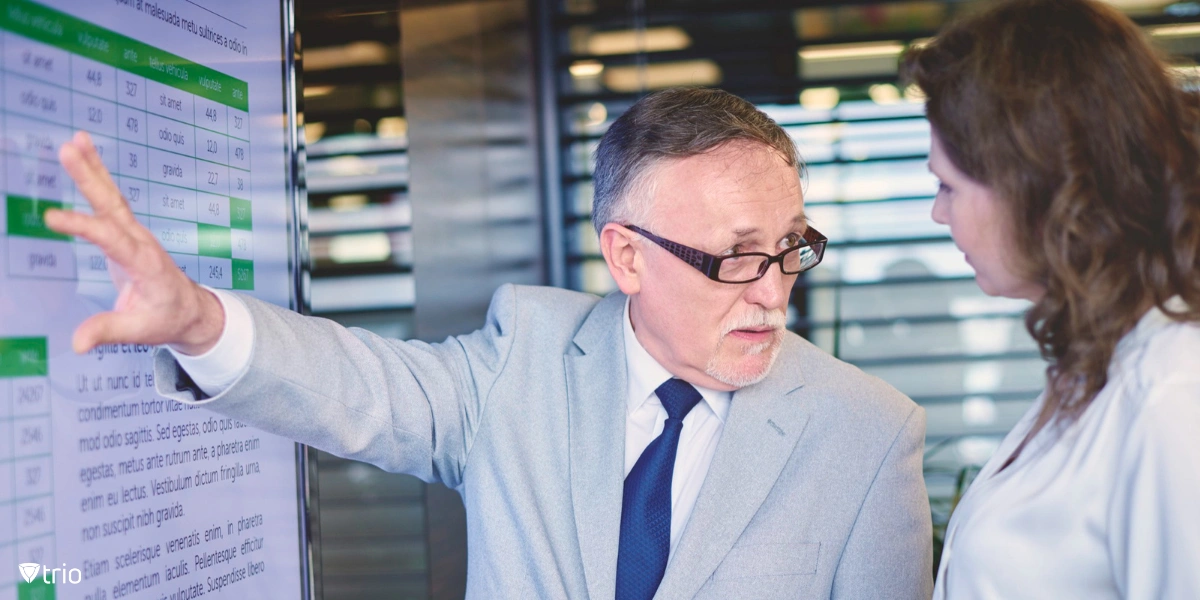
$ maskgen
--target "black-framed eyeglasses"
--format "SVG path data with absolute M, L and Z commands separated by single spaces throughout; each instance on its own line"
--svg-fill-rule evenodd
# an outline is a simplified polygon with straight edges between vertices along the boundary
M 644 236 L 695 268 L 714 281 L 736 284 L 753 282 L 763 277 L 773 263 L 779 263 L 782 273 L 790 275 L 795 275 L 817 266 L 822 260 L 828 238 L 812 227 L 807 228 L 802 243 L 791 247 L 776 255 L 757 252 L 739 253 L 717 256 L 665 239 L 634 225 L 624 225 L 629 229 Z

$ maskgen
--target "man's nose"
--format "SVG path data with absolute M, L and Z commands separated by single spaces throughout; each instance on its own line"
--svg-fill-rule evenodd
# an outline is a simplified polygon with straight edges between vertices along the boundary
M 748 288 L 745 294 L 745 299 L 752 304 L 757 304 L 768 310 L 774 310 L 786 308 L 791 286 L 795 279 L 794 275 L 785 275 L 782 271 L 782 263 L 775 263 L 770 265 L 762 278 L 747 284 Z

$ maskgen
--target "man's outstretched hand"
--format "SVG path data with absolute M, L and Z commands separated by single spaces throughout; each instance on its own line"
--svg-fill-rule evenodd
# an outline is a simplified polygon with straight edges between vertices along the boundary
M 56 210 L 47 211 L 44 218 L 47 226 L 60 233 L 85 239 L 99 247 L 108 259 L 110 273 L 118 290 L 118 298 L 112 311 L 94 315 L 83 322 L 74 333 L 73 346 L 76 352 L 83 353 L 99 345 L 112 343 L 167 344 L 186 354 L 200 355 L 217 343 L 224 325 L 224 312 L 218 298 L 185 276 L 151 232 L 138 222 L 100 158 L 89 136 L 80 131 L 60 149 L 59 158 L 80 192 L 90 203 L 94 214 Z

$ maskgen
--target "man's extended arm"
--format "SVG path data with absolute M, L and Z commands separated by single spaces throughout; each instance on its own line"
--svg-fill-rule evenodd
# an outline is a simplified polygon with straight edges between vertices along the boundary
M 493 299 L 484 329 L 435 344 L 387 339 L 361 329 L 348 329 L 326 319 L 308 317 L 247 297 L 236 297 L 250 313 L 254 333 L 250 364 L 227 389 L 206 401 L 205 407 L 236 418 L 247 424 L 346 457 L 373 463 L 387 470 L 412 474 L 425 480 L 457 485 L 482 418 L 489 391 L 504 367 L 515 335 L 516 293 L 513 286 L 501 286 Z M 192 401 L 191 391 L 181 391 L 180 368 L 171 354 L 160 350 L 155 359 L 156 384 L 159 394 L 186 402 Z
M 387 340 L 363 330 L 347 330 L 331 321 L 306 317 L 249 298 L 219 297 L 185 277 L 151 232 L 137 221 L 86 133 L 79 133 L 59 151 L 62 163 L 92 207 L 92 214 L 51 209 L 44 217 L 50 229 L 90 241 L 106 254 L 119 296 L 112 311 L 92 315 L 74 332 L 73 349 L 82 353 L 100 344 L 131 343 L 171 347 L 171 352 L 202 358 L 190 366 L 201 377 L 203 388 L 216 393 L 207 407 L 259 428 L 345 456 L 368 461 L 387 469 L 457 486 L 492 382 L 498 375 L 512 343 L 511 325 L 515 316 L 515 294 L 510 285 L 497 293 L 485 329 L 435 345 Z M 179 385 L 181 370 L 172 354 L 162 349 L 155 356 L 156 386 L 161 394 L 184 401 L 195 399 Z M 239 323 L 239 309 L 248 310 L 250 327 Z

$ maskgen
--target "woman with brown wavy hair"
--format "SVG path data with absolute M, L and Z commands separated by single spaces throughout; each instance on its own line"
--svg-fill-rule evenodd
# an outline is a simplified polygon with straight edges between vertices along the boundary
M 1111 7 L 1089 0 L 1002 0 L 951 25 L 932 42 L 904 57 L 904 72 L 925 94 L 933 135 L 929 166 L 940 181 L 932 217 L 947 225 L 985 293 L 1032 300 L 1025 324 L 1049 363 L 1046 391 L 1000 446 L 956 509 L 947 534 L 934 598 L 1200 598 L 1200 104 L 1130 20 Z

